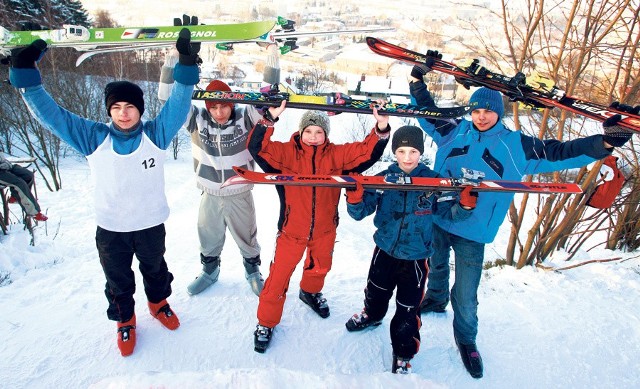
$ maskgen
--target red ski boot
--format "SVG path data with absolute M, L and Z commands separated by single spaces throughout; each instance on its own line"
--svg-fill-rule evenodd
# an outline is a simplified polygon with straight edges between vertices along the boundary
M 151 315 L 157 319 L 167 328 L 171 330 L 177 329 L 181 325 L 178 318 L 165 299 L 158 303 L 147 302 Z
M 132 318 L 126 322 L 117 322 L 117 344 L 122 356 L 127 356 L 133 353 L 136 342 L 136 335 L 135 331 L 136 325 L 136 318 L 135 313 Z

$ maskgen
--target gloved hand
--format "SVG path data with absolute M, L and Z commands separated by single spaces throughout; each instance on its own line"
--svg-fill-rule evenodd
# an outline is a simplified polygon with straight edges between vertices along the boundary
M 418 64 L 413 67 L 410 75 L 415 78 L 422 80 L 425 75 L 431 71 L 436 59 L 441 59 L 442 55 L 436 50 L 428 50 L 426 54 L 426 60 L 424 64 Z
M 423 80 L 424 76 L 432 70 L 432 69 L 425 64 L 417 64 L 413 66 L 413 67 L 410 74 L 412 78 L 413 77 L 420 80 Z
M 637 115 L 640 114 L 640 105 L 633 107 L 629 105 L 624 104 L 620 104 L 617 100 L 610 105 L 610 108 L 612 108 L 625 112 Z
M 356 181 L 356 186 L 357 187 L 353 188 L 346 189 L 346 193 L 347 201 L 350 204 L 357 204 L 363 201 L 364 189 L 363 185 L 359 182 Z M 350 175 L 358 175 L 353 173 Z
M 459 193 L 459 204 L 465 209 L 470 210 L 475 208 L 477 203 L 478 192 L 472 192 L 473 186 L 465 186 L 463 190 Z
M 37 63 L 42 57 L 47 50 L 47 43 L 41 39 L 37 39 L 28 46 L 16 48 L 11 50 L 11 55 L 2 61 L 3 64 L 8 64 L 14 68 L 35 68 Z
M 603 141 L 614 147 L 619 147 L 623 146 L 626 142 L 630 140 L 632 136 L 631 132 L 618 125 L 618 123 L 622 118 L 623 117 L 619 114 L 612 116 L 605 120 L 602 124 L 604 131 Z
M 201 43 L 197 42 L 191 43 L 191 38 L 189 30 L 184 27 L 180 32 L 179 37 L 176 43 L 176 48 L 179 53 L 179 63 L 183 65 L 193 65 L 203 63 L 198 54 L 201 48 Z M 198 25 L 198 20 L 197 16 L 182 15 L 182 19 L 178 18 L 174 18 L 174 26 Z M 184 33 L 186 29 L 187 33 Z
M 429 60 L 432 66 L 435 61 L 435 59 L 442 59 L 442 54 L 437 50 L 427 50 L 426 56 L 431 58 L 431 62 L 429 58 L 427 58 L 427 64 L 429 64 Z
M 36 31 L 43 30 L 43 28 L 40 24 L 33 22 L 23 22 L 21 23 L 20 24 L 20 30 L 23 31 Z

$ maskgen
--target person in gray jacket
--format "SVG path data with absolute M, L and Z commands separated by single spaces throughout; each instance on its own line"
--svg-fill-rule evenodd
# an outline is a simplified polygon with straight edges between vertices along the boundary
M 248 133 L 263 115 L 253 106 L 235 106 L 231 103 L 219 103 L 207 100 L 204 107 L 192 105 L 185 126 L 191 137 L 193 161 L 196 175 L 197 187 L 202 190 L 197 226 L 200 245 L 200 260 L 203 266 L 200 274 L 188 285 L 187 290 L 190 295 L 197 295 L 218 281 L 220 271 L 221 255 L 225 241 L 226 229 L 230 232 L 242 255 L 246 278 L 254 293 L 259 296 L 264 284 L 264 280 L 260 271 L 260 248 L 257 238 L 257 228 L 254 201 L 251 191 L 253 184 L 242 184 L 221 188 L 222 183 L 236 174 L 232 167 L 237 166 L 254 171 L 254 161 L 246 146 Z M 161 84 L 159 90 L 159 98 L 164 101 L 173 82 L 172 70 L 176 60 L 175 52 L 171 52 L 166 56 L 161 75 Z M 276 45 L 272 45 L 267 48 L 269 53 L 263 79 L 269 84 L 277 84 L 279 80 L 278 50 Z M 232 91 L 227 84 L 219 80 L 212 80 L 205 89 L 208 91 Z

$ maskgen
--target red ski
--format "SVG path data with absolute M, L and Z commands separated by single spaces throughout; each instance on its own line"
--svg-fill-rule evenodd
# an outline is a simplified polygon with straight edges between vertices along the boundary
M 634 111 L 630 112 L 569 96 L 563 91 L 557 88 L 551 80 L 534 79 L 528 78 L 521 71 L 512 77 L 493 72 L 480 65 L 478 59 L 465 66 L 460 66 L 436 58 L 432 69 L 454 76 L 456 80 L 467 88 L 484 86 L 501 92 L 511 100 L 521 102 L 534 108 L 559 108 L 602 122 L 614 115 L 619 114 L 624 118 L 618 123 L 622 127 L 640 134 L 640 115 Z M 427 59 L 426 55 L 371 37 L 367 37 L 366 41 L 371 50 L 377 54 L 405 62 L 416 64 L 424 64 Z
M 487 191 L 494 192 L 521 192 L 546 194 L 553 193 L 582 193 L 580 186 L 576 184 L 507 181 L 499 180 L 485 180 L 470 176 L 459 178 L 442 178 L 410 177 L 403 175 L 371 176 L 333 175 L 311 175 L 280 173 L 264 173 L 252 171 L 237 167 L 232 167 L 238 175 L 230 178 L 222 186 L 247 183 L 304 186 L 332 187 L 355 188 L 356 182 L 360 182 L 366 189 L 397 190 L 408 191 L 460 191 L 466 186 L 474 186 L 473 191 L 483 192 Z

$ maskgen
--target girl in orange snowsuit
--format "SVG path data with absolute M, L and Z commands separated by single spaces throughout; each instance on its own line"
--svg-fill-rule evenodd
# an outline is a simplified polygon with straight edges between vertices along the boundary
M 340 197 L 340 188 L 301 186 L 277 186 L 280 202 L 280 213 L 274 258 L 271 263 L 269 275 L 259 298 L 258 313 L 258 327 L 255 333 L 256 352 L 264 352 L 270 340 L 272 330 L 280 321 L 291 275 L 306 251 L 302 279 L 300 283 L 300 299 L 308 305 L 323 318 L 329 316 L 329 308 L 321 293 L 326 275 L 330 271 L 338 221 L 338 205 Z M 363 141 L 338 145 L 328 142 L 330 127 L 328 116 L 324 112 L 308 111 L 302 116 L 299 128 L 287 142 L 270 141 L 274 129 L 273 124 L 284 109 L 284 103 L 279 107 L 272 107 L 266 112 L 265 117 L 256 124 L 249 135 L 248 148 L 254 159 L 265 173 L 322 174 L 347 174 L 351 172 L 362 172 L 372 166 L 381 156 L 388 142 L 390 129 L 387 116 L 378 115 L 374 109 L 377 124 Z

